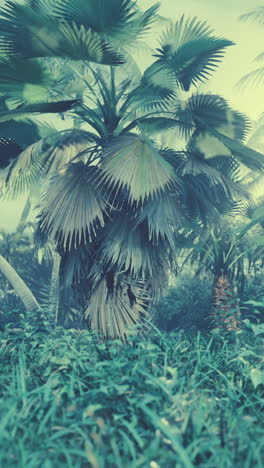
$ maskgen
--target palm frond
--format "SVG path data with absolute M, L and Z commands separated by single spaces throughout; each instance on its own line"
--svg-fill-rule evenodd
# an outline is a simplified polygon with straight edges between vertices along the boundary
M 238 84 L 241 89 L 245 88 L 249 84 L 256 87 L 261 86 L 263 86 L 264 82 L 264 66 L 261 66 L 245 75 L 243 78 L 242 77 L 238 83 Z
M 106 226 L 105 238 L 100 249 L 99 256 L 101 262 L 106 265 L 107 269 L 117 268 L 119 271 L 123 271 L 131 275 L 135 278 L 141 278 L 145 280 L 151 280 L 154 284 L 155 278 L 158 280 L 159 272 L 163 271 L 168 257 L 167 253 L 168 245 L 164 242 L 155 243 L 150 241 L 150 236 L 147 223 L 135 224 L 135 219 L 130 214 L 124 215 L 124 213 L 116 215 L 115 220 Z
M 175 119 L 171 118 L 161 117 L 144 117 L 136 120 L 138 129 L 144 134 L 150 135 L 154 135 L 157 133 L 165 132 L 172 129 L 176 127 L 178 127 L 178 123 Z
M 128 190 L 128 196 L 130 204 L 134 202 L 139 203 L 165 190 L 173 182 L 174 176 L 174 171 L 172 167 L 159 153 L 150 141 L 144 140 L 137 136 L 127 135 L 114 138 L 111 144 L 103 148 L 101 169 L 103 174 L 102 179 L 106 184 L 111 192 L 117 193 L 124 188 Z
M 70 164 L 61 174 L 54 176 L 48 185 L 42 200 L 43 209 L 42 210 L 40 228 L 48 234 L 49 238 L 62 245 L 65 250 L 72 248 L 76 248 L 82 242 L 89 242 L 95 234 L 97 228 L 104 224 L 104 213 L 106 205 L 96 189 L 94 182 L 98 175 L 98 168 L 94 166 L 88 166 L 81 162 Z
M 243 21 L 252 20 L 259 23 L 260 24 L 264 24 L 264 6 L 259 6 L 254 9 L 240 16 L 240 19 Z
M 0 50 L 5 54 L 22 59 L 41 57 L 56 57 L 69 58 L 73 60 L 87 60 L 98 63 L 117 65 L 124 62 L 120 55 L 112 50 L 110 45 L 95 32 L 73 22 L 60 21 L 52 16 L 47 15 L 43 9 L 33 8 L 29 7 L 29 2 L 23 5 L 16 3 L 12 1 L 8 1 L 5 6 L 1 8 L 0 12 L 1 16 L 0 21 Z
M 185 190 L 181 187 L 181 193 L 173 192 L 175 193 L 168 192 L 151 199 L 147 202 L 139 213 L 135 223 L 140 224 L 146 221 L 148 228 L 150 242 L 157 246 L 161 242 L 169 243 L 168 244 L 173 251 L 175 248 L 175 234 L 176 230 L 182 227 L 186 220 L 182 204 L 182 192 Z
M 153 20 L 158 9 L 158 4 L 154 5 L 144 12 L 141 12 L 134 1 L 130 0 L 86 0 L 88 1 L 77 0 L 73 2 L 70 0 L 51 0 L 51 11 L 57 18 L 65 20 L 70 23 L 75 22 L 78 26 L 82 25 L 96 32 L 106 39 L 111 41 L 116 41 L 124 46 L 126 44 L 131 45 L 131 42 L 136 40 L 149 26 Z
M 120 338 L 125 339 L 133 327 L 138 323 L 141 316 L 147 314 L 146 305 L 148 296 L 144 287 L 139 283 L 131 287 L 131 281 L 125 281 L 118 275 L 114 275 L 110 272 L 104 276 L 95 288 L 86 310 L 85 315 L 92 330 L 100 332 L 105 336 L 109 338 Z
M 228 46 L 233 45 L 233 42 L 222 38 L 218 38 L 212 35 L 212 31 L 208 26 L 206 22 L 200 22 L 195 18 L 187 20 L 183 16 L 177 23 L 167 28 L 164 33 L 160 41 L 160 47 L 157 52 L 158 61 L 173 73 L 184 90 L 188 91 L 191 85 L 196 85 L 206 80 L 218 65 L 223 56 L 224 51 Z
M 218 139 L 230 152 L 234 156 L 241 162 L 248 167 L 252 169 L 259 170 L 264 170 L 264 155 L 246 146 L 240 142 L 234 140 L 212 128 L 211 127 L 210 133 Z
M 20 98 L 26 100 L 39 100 L 47 99 L 49 86 L 50 87 L 54 85 L 55 81 L 52 75 L 46 66 L 45 63 L 35 59 L 28 60 L 27 62 L 14 58 L 11 60 L 1 59 L 0 64 L 0 94 L 2 93 L 10 97 Z
M 11 110 L 0 111 L 0 123 L 8 121 L 15 119 L 24 119 L 33 114 L 40 113 L 40 114 L 49 113 L 60 113 L 65 112 L 72 109 L 79 101 L 77 100 L 67 100 L 65 101 L 60 101 L 39 103 L 26 105 L 22 105 L 17 108 Z
M 176 87 L 175 81 L 169 70 L 166 69 L 163 65 L 156 62 L 146 69 L 142 77 L 140 84 L 129 93 L 124 104 L 122 111 L 129 109 L 136 111 L 161 109 L 165 109 L 173 98 L 175 97 Z
M 38 141 L 27 148 L 21 153 L 14 163 L 10 165 L 5 175 L 4 183 L 8 196 L 15 198 L 21 194 L 29 190 L 32 184 L 38 181 L 42 177 L 47 175 L 51 176 L 59 170 L 64 168 L 69 163 L 74 160 L 81 160 L 85 161 L 87 158 L 86 154 L 93 139 L 93 135 L 88 132 L 80 130 L 72 130 L 64 133 L 55 132 L 55 134 Z
M 201 132 L 205 132 L 209 126 L 209 128 L 214 128 L 229 137 L 240 140 L 244 140 L 247 136 L 251 127 L 250 123 L 246 116 L 230 108 L 225 99 L 218 95 L 206 94 L 195 94 L 186 102 L 178 102 L 176 105 L 176 111 L 175 116 L 179 123 L 179 127 L 181 132 L 185 137 L 189 137 L 195 128 Z
M 28 191 L 33 184 L 40 179 L 42 172 L 42 165 L 40 159 L 43 152 L 42 140 L 40 140 L 26 148 L 21 154 L 6 170 L 2 184 L 2 191 L 6 198 L 16 198 Z

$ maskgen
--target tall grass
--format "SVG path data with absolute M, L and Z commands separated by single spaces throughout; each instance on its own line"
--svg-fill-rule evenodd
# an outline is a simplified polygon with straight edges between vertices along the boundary
M 252 379 L 252 370 L 261 373 L 261 341 L 246 340 L 242 337 L 239 344 L 220 337 L 201 337 L 187 338 L 180 332 L 168 335 L 155 332 L 147 338 L 131 338 L 126 344 L 119 341 L 103 342 L 87 331 L 66 330 L 59 328 L 47 332 L 34 326 L 26 326 L 23 331 L 7 331 L 1 335 L 0 364 L 0 467 L 30 468 L 84 467 L 101 468 L 146 468 L 189 468 L 194 466 L 217 468 L 239 467 L 247 468 L 263 466 L 264 445 L 262 421 L 263 387 L 260 380 Z

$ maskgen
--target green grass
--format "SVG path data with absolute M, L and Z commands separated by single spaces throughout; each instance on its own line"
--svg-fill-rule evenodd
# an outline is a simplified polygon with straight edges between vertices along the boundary
M 156 332 L 149 338 L 133 338 L 126 344 L 116 341 L 105 343 L 86 331 L 63 330 L 59 328 L 46 334 L 29 325 L 23 333 L 7 331 L 1 335 L 0 364 L 0 466 L 23 468 L 91 467 L 96 468 L 125 467 L 176 468 L 198 466 L 205 468 L 262 467 L 264 446 L 262 421 L 263 415 L 263 386 L 255 375 L 261 376 L 261 344 L 252 340 L 233 343 L 217 337 L 203 337 L 187 338 L 180 333 L 167 335 Z

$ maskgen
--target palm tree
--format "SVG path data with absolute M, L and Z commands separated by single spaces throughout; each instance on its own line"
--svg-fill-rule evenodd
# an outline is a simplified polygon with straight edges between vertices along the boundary
M 254 70 L 249 73 L 240 80 L 241 85 L 244 85 L 248 83 L 252 83 L 258 86 L 264 84 L 264 63 L 263 65 L 264 57 L 264 50 L 254 60 L 260 65 Z M 249 20 L 259 24 L 262 26 L 264 25 L 264 5 L 261 5 L 240 16 L 241 21 L 247 21 Z
M 237 207 L 235 212 L 223 217 L 218 223 L 211 227 L 197 226 L 192 235 L 193 239 L 191 245 L 187 235 L 186 239 L 189 243 L 186 259 L 195 267 L 197 276 L 203 272 L 212 276 L 212 318 L 214 324 L 229 331 L 240 329 L 241 326 L 239 304 L 239 299 L 243 294 L 246 272 L 249 272 L 257 263 L 261 263 L 264 255 L 264 245 L 263 230 L 262 226 L 256 227 L 256 224 L 263 219 L 263 199 L 256 202 L 248 201 Z M 262 206 L 262 218 L 258 218 L 256 223 L 256 214 L 261 212 Z
M 23 4 L 11 2 L 1 10 L 0 27 L 0 49 L 5 56 L 3 62 L 19 68 L 21 61 L 27 64 L 24 74 L 14 78 L 8 92 L 23 101 L 21 106 L 5 112 L 3 119 L 26 116 L 36 112 L 62 112 L 73 106 L 72 114 L 78 121 L 77 127 L 55 133 L 30 146 L 5 170 L 3 190 L 16 193 L 38 180 L 43 188 L 39 226 L 41 233 L 54 243 L 61 257 L 60 275 L 61 287 L 73 287 L 90 326 L 108 336 L 125 336 L 129 327 L 145 314 L 149 301 L 156 297 L 165 284 L 168 268 L 175 255 L 177 232 L 194 218 L 205 224 L 211 223 L 234 204 L 236 198 L 245 197 L 245 192 L 235 178 L 240 162 L 252 169 L 263 170 L 264 156 L 243 144 L 249 128 L 248 119 L 232 109 L 222 97 L 209 94 L 196 94 L 196 86 L 207 79 L 217 67 L 226 48 L 232 45 L 232 41 L 216 37 L 206 23 L 184 18 L 166 28 L 160 39 L 160 45 L 154 54 L 154 61 L 140 77 L 131 56 L 130 48 L 154 20 L 157 4 L 143 13 L 132 0 L 100 0 L 100 9 L 95 1 L 51 0 L 27 1 Z M 51 103 L 24 103 L 23 98 L 29 83 L 53 96 Z M 175 144 L 172 148 L 160 143 L 166 132 L 174 132 Z M 179 135 L 186 140 L 182 151 L 176 148 Z M 49 70 L 54 67 L 58 74 L 53 78 Z

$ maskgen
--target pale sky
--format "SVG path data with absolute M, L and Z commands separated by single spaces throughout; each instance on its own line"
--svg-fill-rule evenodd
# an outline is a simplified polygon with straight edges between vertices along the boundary
M 240 78 L 256 67 L 254 59 L 264 48 L 264 28 L 256 24 L 248 22 L 240 22 L 238 18 L 242 14 L 261 4 L 260 0 L 253 1 L 248 0 L 161 0 L 161 5 L 160 14 L 173 20 L 178 20 L 183 13 L 187 17 L 192 17 L 196 16 L 202 20 L 207 20 L 210 26 L 214 28 L 216 36 L 221 37 L 225 37 L 234 41 L 236 45 L 228 48 L 222 63 L 204 89 L 221 95 L 227 99 L 233 107 L 242 112 L 247 113 L 251 119 L 256 119 L 260 113 L 264 111 L 263 106 L 263 88 L 257 88 L 249 87 L 243 91 L 239 90 L 236 85 Z M 25 200 L 20 201 L 6 202 L 0 202 L 0 229 L 4 229 L 11 230 L 15 228 L 23 207 Z M 139 0 L 139 4 L 144 8 L 154 4 L 156 0 Z

